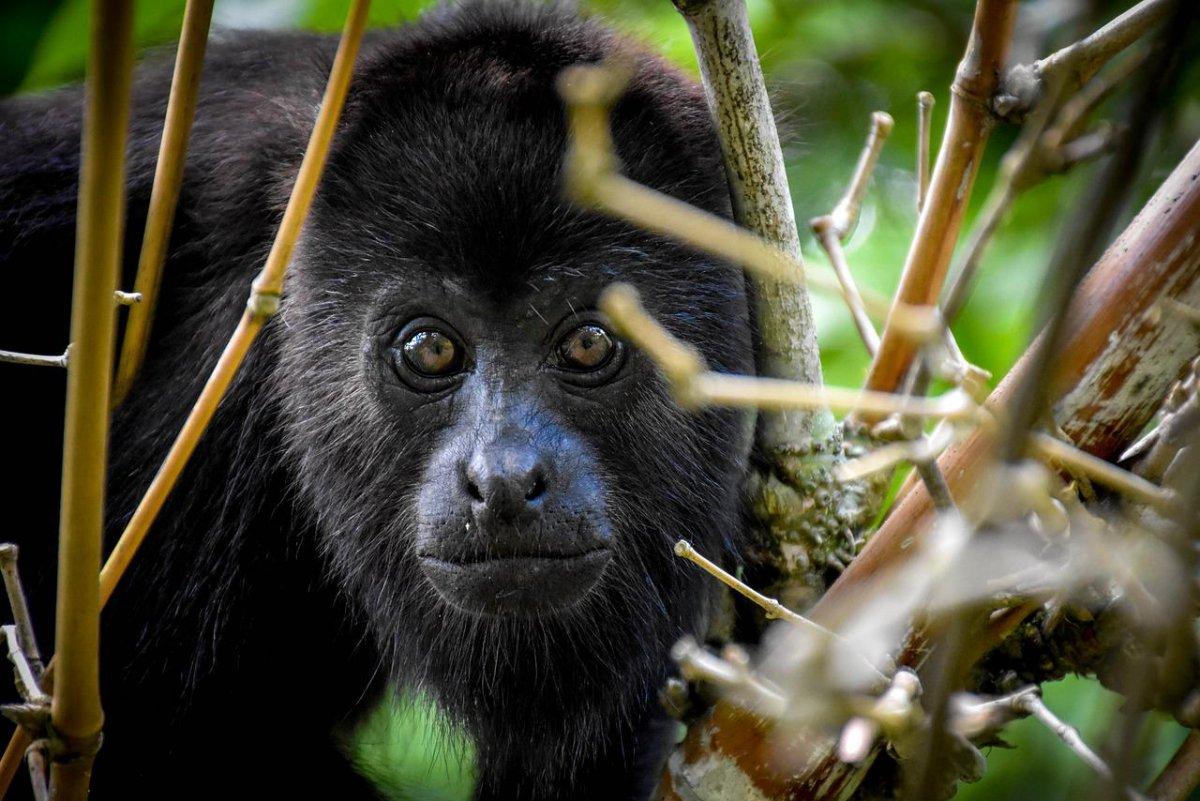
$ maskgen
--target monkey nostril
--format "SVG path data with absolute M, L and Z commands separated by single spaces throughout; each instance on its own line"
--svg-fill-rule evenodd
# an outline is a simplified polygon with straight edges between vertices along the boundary
M 534 476 L 533 482 L 523 497 L 527 501 L 533 501 L 543 495 L 546 489 L 545 481 L 541 475 Z
M 480 490 L 476 483 L 471 478 L 466 478 L 465 483 L 466 492 L 473 501 L 482 502 L 484 499 Z

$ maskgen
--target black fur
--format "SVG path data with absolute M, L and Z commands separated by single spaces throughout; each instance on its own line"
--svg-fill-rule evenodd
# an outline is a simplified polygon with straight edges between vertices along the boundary
M 368 798 L 373 792 L 349 767 L 337 740 L 391 683 L 430 694 L 476 741 L 481 799 L 633 799 L 648 794 L 671 739 L 654 700 L 673 640 L 705 627 L 710 585 L 671 555 L 672 542 L 685 535 L 707 553 L 727 552 L 737 537 L 748 437 L 744 418 L 731 412 L 681 413 L 647 359 L 631 349 L 617 381 L 599 388 L 568 391 L 544 372 L 508 363 L 563 315 L 586 310 L 613 279 L 635 283 L 656 316 L 723 370 L 752 370 L 746 299 L 738 272 L 666 241 L 572 207 L 561 195 L 564 116 L 552 83 L 563 67 L 623 50 L 637 65 L 633 83 L 615 112 L 615 137 L 627 175 L 711 211 L 728 215 L 728 198 L 717 147 L 698 88 L 663 62 L 565 9 L 498 1 L 441 7 L 411 26 L 368 34 L 321 189 L 290 272 L 282 312 L 268 324 L 104 618 L 104 734 L 93 798 Z M 331 36 L 221 33 L 210 45 L 179 211 L 148 359 L 131 397 L 114 415 L 108 537 L 119 535 L 236 323 L 286 202 L 336 46 Z M 479 434 L 467 388 L 432 401 L 403 388 L 385 363 L 388 340 L 414 311 L 480 321 L 479 347 L 528 436 L 563 443 L 558 469 L 585 471 L 611 532 L 612 559 L 596 587 L 574 606 L 538 616 L 482 616 L 461 611 L 434 591 L 414 555 L 420 493 L 440 486 L 437 460 Z M 78 88 L 0 104 L 0 261 L 8 294 L 0 347 L 50 353 L 64 347 L 80 129 Z M 4 506 L 38 512 L 16 531 L 45 650 L 51 645 L 56 482 L 63 380 L 60 372 L 4 366 L 6 414 L 31 444 L 4 457 L 23 460 Z M 131 283 L 169 81 L 169 63 L 153 59 L 137 71 L 130 149 L 126 287 Z

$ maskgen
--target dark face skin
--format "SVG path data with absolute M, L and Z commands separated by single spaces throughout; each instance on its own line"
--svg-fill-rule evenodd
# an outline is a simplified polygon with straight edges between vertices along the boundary
M 460 610 L 475 614 L 533 616 L 572 607 L 590 592 L 611 560 L 613 528 L 608 514 L 600 456 L 591 442 L 601 404 L 611 405 L 628 381 L 637 379 L 641 361 L 627 359 L 627 349 L 600 315 L 588 309 L 587 300 L 547 279 L 530 301 L 495 306 L 451 289 L 432 306 L 440 316 L 422 315 L 406 322 L 386 346 L 396 382 L 386 390 L 409 404 L 420 404 L 432 427 L 443 426 L 440 446 L 429 457 L 418 497 L 415 549 L 422 571 L 442 598 Z

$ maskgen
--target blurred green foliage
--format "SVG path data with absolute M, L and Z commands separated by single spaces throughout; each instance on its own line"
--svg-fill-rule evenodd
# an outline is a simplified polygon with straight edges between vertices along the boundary
M 949 84 L 969 28 L 972 0 L 747 0 L 760 53 L 781 125 L 798 220 L 828 212 L 843 191 L 865 137 L 870 111 L 885 110 L 896 119 L 895 129 L 882 158 L 861 221 L 846 250 L 859 281 L 887 294 L 895 287 L 914 224 L 915 94 L 924 88 L 935 93 L 934 144 L 940 137 Z M 1049 181 L 1025 195 L 993 241 L 972 299 L 955 328 L 966 356 L 1000 377 L 1024 348 L 1029 337 L 1032 303 L 1061 225 L 1075 204 L 1085 203 L 1089 169 Z M 364 771 L 392 798 L 449 801 L 470 797 L 469 742 L 438 724 L 429 705 L 397 701 L 383 704 L 354 735 L 353 749 Z M 17 90 L 35 90 L 82 77 L 87 35 L 87 0 L 8 0 L 0 5 L 0 95 Z M 1024 720 L 1005 732 L 1014 749 L 992 749 L 986 779 L 963 789 L 959 797 L 974 801 L 1075 798 L 1091 785 L 1087 770 L 1045 728 Z M 1130 3 L 1113 0 L 1042 0 L 1024 6 L 1014 51 L 1024 61 L 1098 26 Z M 584 0 L 584 5 L 641 39 L 688 71 L 696 71 L 689 34 L 669 0 Z M 1191 56 L 1181 91 L 1148 155 L 1126 219 L 1200 135 L 1200 68 Z M 226 27 L 301 27 L 333 31 L 341 26 L 348 0 L 217 0 L 214 23 Z M 864 376 L 867 357 L 840 302 L 818 296 L 817 315 L 828 382 L 855 386 Z M 1107 741 L 1117 698 L 1090 681 L 1075 678 L 1046 688 L 1049 705 L 1096 746 Z M 167 43 L 178 33 L 184 0 L 137 0 L 137 41 L 142 48 Z M 1160 720 L 1145 739 L 1146 766 L 1159 767 L 1183 736 L 1179 726 Z M 427 0 L 374 0 L 370 23 L 383 26 L 412 18 L 431 3 Z M 975 190 L 972 215 L 994 179 L 999 158 L 1016 134 L 1003 126 L 994 135 Z M 814 270 L 828 267 L 804 229 L 805 253 Z

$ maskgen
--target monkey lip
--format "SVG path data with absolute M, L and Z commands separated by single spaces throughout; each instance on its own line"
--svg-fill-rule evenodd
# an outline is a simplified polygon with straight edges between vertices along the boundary
M 432 556 L 421 556 L 420 566 L 443 599 L 461 610 L 484 616 L 532 616 L 569 608 L 582 600 L 597 582 L 611 558 L 611 550 L 603 547 L 576 554 L 517 555 L 495 558 L 450 561 Z

